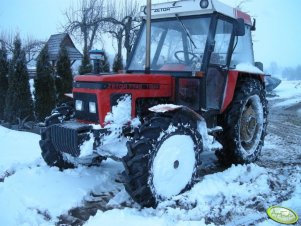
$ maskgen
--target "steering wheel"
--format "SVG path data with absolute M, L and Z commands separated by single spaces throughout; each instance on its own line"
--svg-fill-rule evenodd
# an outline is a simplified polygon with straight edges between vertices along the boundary
M 182 59 L 184 60 L 180 59 L 179 54 L 181 53 L 183 54 L 183 58 L 184 58 L 184 56 L 187 52 L 188 56 L 188 64 L 191 64 L 194 60 L 194 59 L 198 60 L 199 58 L 196 54 L 188 51 L 184 51 L 180 50 L 181 51 L 176 51 L 174 54 L 175 58 L 180 62 L 178 63 L 187 64 L 187 63 L 184 59 Z

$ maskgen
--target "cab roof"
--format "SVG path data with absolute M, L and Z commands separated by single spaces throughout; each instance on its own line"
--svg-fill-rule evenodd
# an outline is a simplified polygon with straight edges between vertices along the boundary
M 217 0 L 181 0 L 179 1 L 168 2 L 164 3 L 152 4 L 152 16 L 151 14 L 152 19 L 164 18 L 168 18 L 175 17 L 175 15 L 180 16 L 200 15 L 205 14 L 211 14 L 217 12 L 235 19 L 242 18 L 247 25 L 252 25 L 251 17 L 247 14 L 236 8 L 231 7 Z M 141 9 L 140 16 L 144 18 L 146 17 L 146 7 L 142 5 Z

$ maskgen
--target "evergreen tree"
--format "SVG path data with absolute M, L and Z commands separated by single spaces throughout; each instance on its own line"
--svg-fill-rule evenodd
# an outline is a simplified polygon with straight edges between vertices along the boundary
M 110 63 L 109 63 L 107 55 L 105 51 L 104 52 L 104 60 L 102 61 L 101 62 L 100 72 L 102 73 L 106 72 L 110 72 Z
M 21 39 L 17 36 L 14 41 L 13 57 L 10 66 L 9 70 L 8 85 L 8 89 L 6 99 L 6 103 L 4 112 L 4 116 L 5 120 L 11 123 L 15 123 L 19 120 L 26 120 L 24 119 L 30 120 L 34 119 L 33 114 L 33 102 L 30 90 L 29 79 L 26 64 L 25 52 L 21 47 Z
M 119 56 L 117 53 L 114 59 L 113 66 L 113 71 L 115 72 L 119 72 L 117 71 L 123 70 L 123 62 L 122 55 Z
M 89 53 L 88 49 L 84 47 L 83 56 L 82 62 L 79 68 L 79 74 L 83 75 L 89 73 L 93 72 L 92 71 L 92 66 L 90 62 Z
M 37 69 L 37 73 L 34 84 L 35 88 L 35 110 L 37 118 L 40 121 L 44 121 L 45 117 L 49 116 L 53 108 L 55 107 L 56 99 L 55 87 L 54 80 L 52 76 L 52 69 L 51 65 L 49 61 L 48 48 L 48 47 L 47 43 L 40 53 L 38 58 L 37 61 L 36 67 Z
M 65 46 L 61 46 L 58 58 L 57 65 L 57 74 L 55 82 L 56 82 L 57 95 L 57 99 L 58 103 L 62 103 L 67 101 L 68 100 L 66 96 L 63 94 L 67 93 L 71 93 L 72 91 L 72 85 L 73 79 L 71 67 L 71 63 L 69 58 L 67 50 Z
M 4 118 L 4 114 L 5 102 L 8 86 L 8 80 L 7 76 L 8 72 L 8 67 L 7 52 L 5 48 L 4 44 L 3 44 L 0 50 L 0 119 L 2 119 Z

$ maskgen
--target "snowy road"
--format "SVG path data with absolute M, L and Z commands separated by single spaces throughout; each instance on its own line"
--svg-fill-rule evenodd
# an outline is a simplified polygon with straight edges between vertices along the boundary
M 273 225 L 280 225 L 267 218 L 266 209 L 273 205 L 282 205 L 295 210 L 301 217 L 301 80 L 293 82 L 283 82 L 276 90 L 278 97 L 269 98 L 270 110 L 268 133 L 260 159 L 255 164 L 233 166 L 227 169 L 211 164 L 206 176 L 189 191 L 159 205 L 156 209 L 148 208 L 141 209 L 138 205 L 132 202 L 124 190 L 122 185 L 115 180 L 122 169 L 121 164 L 110 160 L 105 161 L 100 167 L 87 168 L 83 167 L 62 172 L 55 168 L 48 168 L 41 158 L 38 143 L 39 137 L 34 134 L 13 131 L 0 127 L 0 225 L 58 225 L 62 224 L 83 225 L 128 225 L 132 226 L 139 225 L 230 225 L 258 225 L 262 226 Z M 208 159 L 215 160 L 214 156 L 209 154 Z

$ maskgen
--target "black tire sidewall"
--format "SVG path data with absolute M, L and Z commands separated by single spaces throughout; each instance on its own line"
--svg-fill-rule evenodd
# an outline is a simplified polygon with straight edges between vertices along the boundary
M 262 147 L 264 143 L 264 138 L 266 134 L 267 120 L 267 103 L 263 86 L 258 80 L 254 79 L 244 79 L 236 90 L 234 96 L 234 98 L 229 108 L 224 115 L 222 126 L 224 130 L 221 137 L 219 139 L 223 146 L 222 152 L 218 152 L 217 155 L 220 161 L 224 164 L 228 165 L 232 163 L 240 163 L 240 164 L 253 162 L 257 159 L 261 151 Z M 256 148 L 253 152 L 248 155 L 242 150 L 241 142 L 240 137 L 240 126 L 241 118 L 244 108 L 249 100 L 253 96 L 258 96 L 260 100 L 261 106 L 263 110 L 263 121 L 262 130 L 259 142 Z

